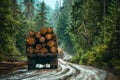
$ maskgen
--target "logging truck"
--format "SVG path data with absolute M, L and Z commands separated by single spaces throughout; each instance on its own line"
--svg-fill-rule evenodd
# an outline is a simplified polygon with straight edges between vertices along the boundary
M 52 28 L 50 27 L 46 28 L 39 29 L 41 30 L 37 32 L 31 31 L 30 30 L 27 36 L 26 43 L 26 50 L 28 62 L 28 69 L 32 69 L 43 68 L 57 68 L 58 66 L 58 52 L 57 39 L 55 33 L 54 33 Z

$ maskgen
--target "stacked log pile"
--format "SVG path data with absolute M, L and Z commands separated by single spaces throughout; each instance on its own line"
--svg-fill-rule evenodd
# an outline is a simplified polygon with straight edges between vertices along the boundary
M 39 29 L 41 30 L 39 32 L 29 31 L 29 34 L 28 34 L 26 42 L 27 44 L 26 50 L 28 54 L 38 54 L 53 53 L 57 53 L 58 52 L 57 47 L 57 42 L 56 35 L 54 33 L 52 28 L 50 27 L 46 28 Z

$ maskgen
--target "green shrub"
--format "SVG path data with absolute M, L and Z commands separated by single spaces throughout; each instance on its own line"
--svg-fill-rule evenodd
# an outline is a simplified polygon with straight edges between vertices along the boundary
M 101 46 L 97 46 L 93 47 L 90 51 L 88 51 L 83 55 L 82 56 L 81 61 L 80 59 L 79 64 L 84 64 L 91 65 L 99 67 L 105 67 L 107 65 L 105 61 L 104 63 L 104 58 L 103 60 L 105 53 L 105 49 L 108 47 L 104 45 L 99 45 Z
M 82 54 L 84 54 L 84 53 L 83 49 L 80 48 L 76 54 L 72 57 L 70 61 L 75 63 L 79 63 L 79 62 L 81 58 Z

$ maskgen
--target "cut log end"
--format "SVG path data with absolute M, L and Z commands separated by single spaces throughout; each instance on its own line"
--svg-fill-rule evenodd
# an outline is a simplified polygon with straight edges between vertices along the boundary
M 41 34 L 43 35 L 47 33 L 47 29 L 46 28 L 42 28 L 40 31 Z
M 46 34 L 45 37 L 47 40 L 51 40 L 53 36 L 52 34 Z
M 39 44 L 37 44 L 35 49 L 38 49 L 38 51 L 41 47 L 41 45 Z
M 36 32 L 35 36 L 36 38 L 40 38 L 41 36 L 40 32 Z
M 34 45 L 35 43 L 35 38 L 30 36 L 28 36 L 26 41 L 28 45 Z
M 48 49 L 46 48 L 41 48 L 40 51 L 40 53 L 44 53 L 42 54 L 48 53 Z
M 57 47 L 51 47 L 50 50 L 51 53 L 57 53 L 58 52 Z
M 45 38 L 44 37 L 40 37 L 39 40 L 41 43 L 45 42 Z
M 34 36 L 35 34 L 35 32 L 31 30 L 31 32 L 30 30 L 28 35 L 30 36 Z
M 51 40 L 47 42 L 47 46 L 51 47 L 54 46 L 55 46 L 55 41 Z
M 34 47 L 28 47 L 27 49 L 27 53 L 32 54 L 33 54 L 34 49 L 32 48 Z
M 53 33 L 53 31 L 52 27 L 48 27 L 47 30 L 48 33 Z

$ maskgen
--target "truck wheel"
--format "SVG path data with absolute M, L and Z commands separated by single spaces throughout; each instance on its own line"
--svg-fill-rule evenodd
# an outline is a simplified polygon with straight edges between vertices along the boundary
M 33 69 L 35 69 L 35 64 L 36 66 L 35 60 L 31 59 L 29 59 L 28 62 L 28 70 Z
M 51 67 L 49 68 L 54 69 L 59 67 L 56 65 L 51 65 Z
M 52 62 L 51 60 L 51 67 L 49 67 L 53 69 L 54 68 L 58 68 L 58 61 L 56 57 Z

